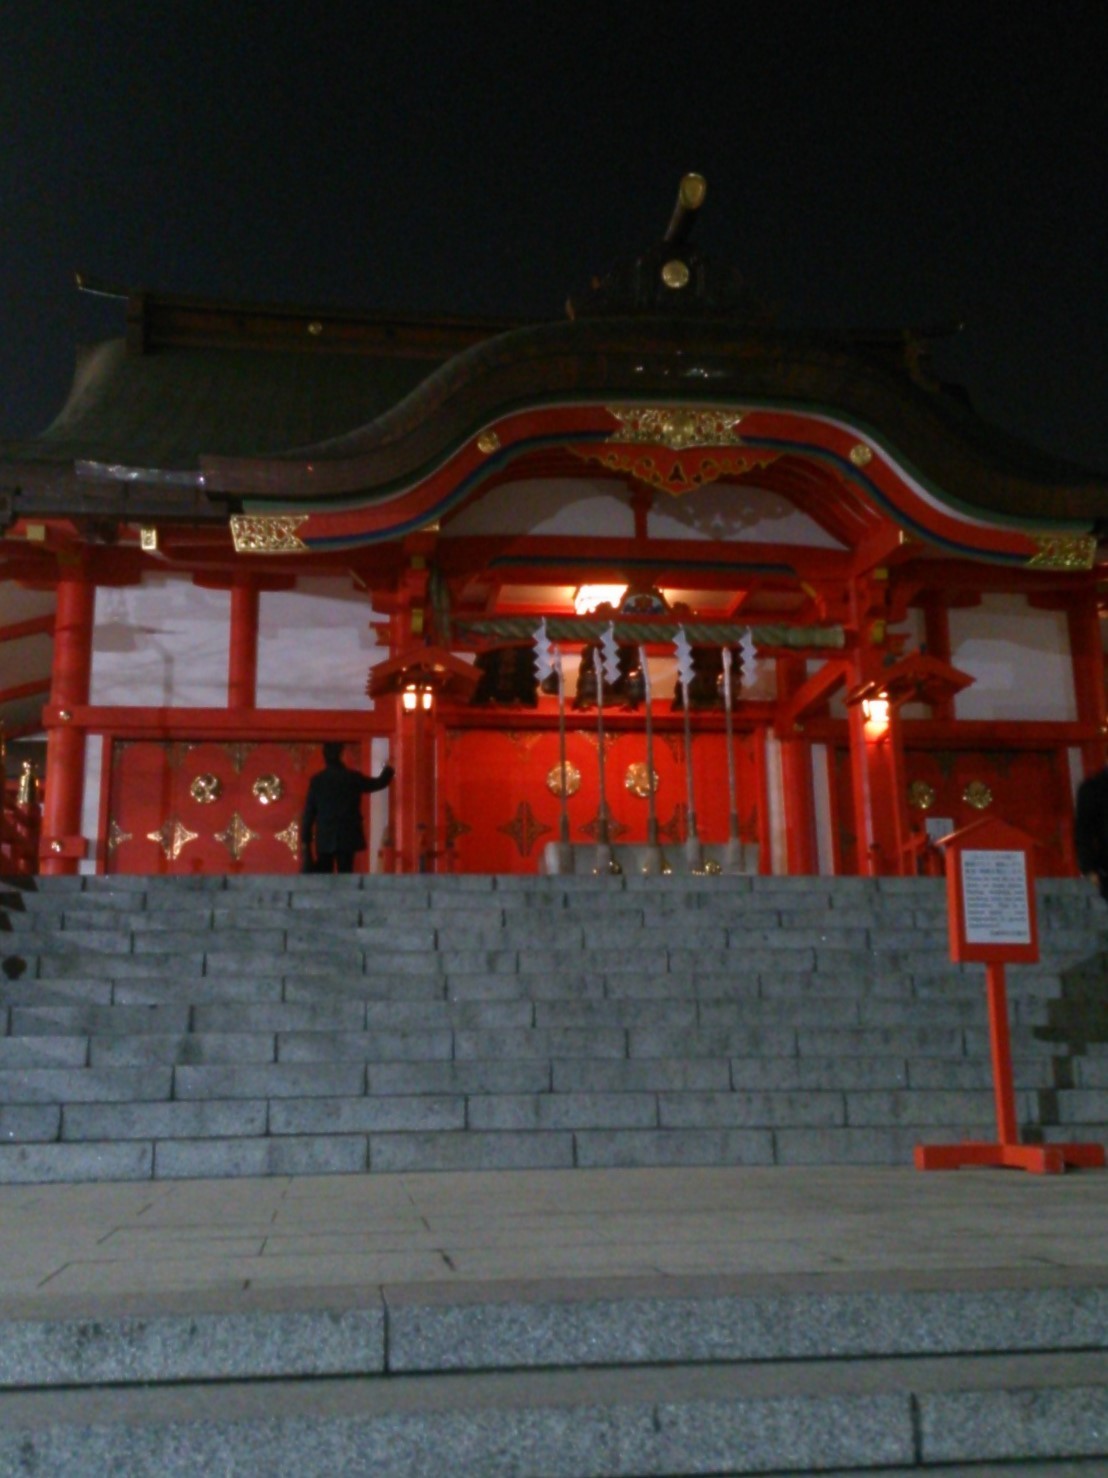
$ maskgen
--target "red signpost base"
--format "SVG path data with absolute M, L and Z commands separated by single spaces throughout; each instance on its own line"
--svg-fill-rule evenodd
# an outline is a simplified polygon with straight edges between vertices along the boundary
M 1104 1147 L 1097 1144 L 1067 1144 L 1037 1145 L 966 1142 L 961 1144 L 926 1146 L 916 1146 L 914 1153 L 915 1167 L 920 1170 L 949 1170 L 967 1167 L 993 1167 L 1019 1169 L 1040 1174 L 1061 1173 L 1069 1166 L 1081 1168 L 1105 1168 L 1106 1156 Z

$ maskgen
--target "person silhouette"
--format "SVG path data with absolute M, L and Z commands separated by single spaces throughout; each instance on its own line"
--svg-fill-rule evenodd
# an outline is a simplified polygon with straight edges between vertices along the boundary
M 310 778 L 301 824 L 302 872 L 352 873 L 355 853 L 365 850 L 367 844 L 362 815 L 361 796 L 387 788 L 394 776 L 394 769 L 387 763 L 376 778 L 345 766 L 342 743 L 329 741 L 322 745 L 324 767 Z
M 1108 766 L 1083 779 L 1077 791 L 1074 826 L 1074 838 L 1078 864 L 1082 873 L 1097 884 L 1102 897 L 1108 903 Z

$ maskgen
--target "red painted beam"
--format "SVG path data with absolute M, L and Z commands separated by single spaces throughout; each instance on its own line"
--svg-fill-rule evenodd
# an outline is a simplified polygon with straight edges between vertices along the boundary
M 51 685 L 50 677 L 17 685 L 4 689 L 0 689 L 0 703 L 4 703 L 48 693 Z
M 0 642 L 19 639 L 42 634 L 53 634 L 55 619 L 53 612 L 49 614 L 12 623 L 0 627 Z

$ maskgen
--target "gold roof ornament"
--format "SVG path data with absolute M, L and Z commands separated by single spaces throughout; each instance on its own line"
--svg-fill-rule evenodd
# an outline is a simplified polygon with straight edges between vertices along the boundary
M 1076 571 L 1093 569 L 1095 563 L 1097 546 L 1096 536 L 1092 534 L 1052 534 L 1035 536 L 1038 552 L 1028 560 L 1028 567 L 1033 568 Z
M 607 410 L 620 424 L 619 429 L 607 438 L 609 443 L 659 445 L 675 452 L 697 447 L 744 446 L 736 429 L 742 420 L 743 412 L 725 407 L 677 406 L 607 406 Z
M 308 547 L 297 535 L 297 529 L 307 521 L 307 515 L 231 515 L 230 526 L 235 552 L 268 555 L 306 552 Z

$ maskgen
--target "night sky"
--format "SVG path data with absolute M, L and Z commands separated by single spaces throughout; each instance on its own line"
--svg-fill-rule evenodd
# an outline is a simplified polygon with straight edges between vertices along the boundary
M 561 316 L 566 294 L 661 236 L 683 171 L 702 171 L 710 189 L 695 235 L 701 251 L 736 264 L 787 327 L 884 327 L 964 321 L 936 358 L 942 377 L 963 383 L 983 417 L 1056 454 L 1108 472 L 1108 205 L 1108 7 L 1100 0 L 772 0 L 761 3 L 456 3 L 140 0 L 3 0 L 0 4 L 0 436 L 35 433 L 60 409 L 70 384 L 74 343 L 120 331 L 123 306 L 76 294 L 74 270 L 112 286 L 279 303 L 547 319 Z

